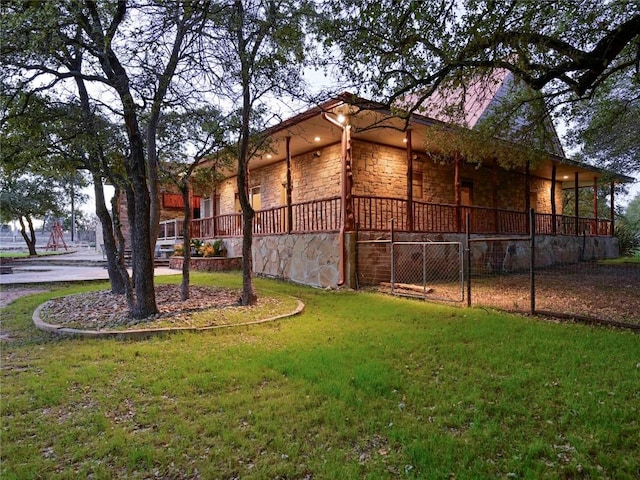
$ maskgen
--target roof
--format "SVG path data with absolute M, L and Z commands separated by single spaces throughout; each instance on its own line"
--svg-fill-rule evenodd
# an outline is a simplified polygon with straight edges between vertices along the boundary
M 427 137 L 427 129 L 436 125 L 472 128 L 480 124 L 489 112 L 499 105 L 503 96 L 507 95 L 514 82 L 513 76 L 507 71 L 505 75 L 492 76 L 484 85 L 478 83 L 465 90 L 465 96 L 454 97 L 460 93 L 451 92 L 447 95 L 439 93 L 424 104 L 419 113 L 413 114 L 408 120 L 393 114 L 388 106 L 359 97 L 349 92 L 343 92 L 328 100 L 267 129 L 262 133 L 271 137 L 270 153 L 250 160 L 253 169 L 283 160 L 286 154 L 287 136 L 289 139 L 289 149 L 292 156 L 321 150 L 326 147 L 340 142 L 342 129 L 322 118 L 322 114 L 336 115 L 341 112 L 349 114 L 354 138 L 399 148 L 406 148 L 404 142 L 407 126 L 413 130 L 413 146 L 416 153 L 425 149 L 418 139 Z M 551 149 L 544 149 L 551 154 L 548 160 L 531 172 L 543 178 L 551 179 L 551 167 L 555 164 L 558 181 L 565 181 L 572 186 L 575 173 L 579 172 L 579 186 L 593 186 L 594 178 L 609 176 L 613 173 L 595 167 L 570 160 L 566 158 L 550 119 L 548 119 L 552 142 Z M 458 105 L 464 105 L 464 116 L 459 118 L 459 125 L 448 121 L 441 107 L 437 108 L 438 102 L 442 103 L 447 97 L 462 100 Z M 625 183 L 634 180 L 628 176 L 613 174 L 616 181 Z

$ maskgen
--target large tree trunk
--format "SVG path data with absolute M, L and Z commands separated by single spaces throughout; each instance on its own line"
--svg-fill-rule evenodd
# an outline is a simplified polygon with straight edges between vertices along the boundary
M 133 283 L 135 294 L 134 302 L 130 312 L 133 318 L 140 319 L 148 317 L 158 312 L 155 295 L 154 280 L 154 262 L 151 245 L 150 214 L 150 199 L 147 181 L 147 169 L 144 144 L 137 116 L 137 107 L 131 93 L 128 75 L 111 49 L 106 56 L 101 57 L 102 68 L 111 81 L 120 98 L 122 104 L 124 121 L 128 138 L 130 151 L 125 163 L 125 167 L 130 187 L 127 185 L 127 198 L 128 218 L 130 226 L 132 257 Z
M 107 260 L 107 269 L 112 293 L 117 294 L 125 294 L 125 282 L 118 267 L 116 250 L 117 252 L 116 240 L 114 234 L 113 221 L 106 205 L 101 175 L 97 173 L 92 173 L 94 188 L 96 214 L 100 220 L 103 232 L 103 237 L 105 253 Z
M 252 232 L 253 220 L 255 213 L 252 207 L 248 196 L 247 167 L 248 162 L 240 160 L 238 171 L 238 193 L 243 215 L 243 242 L 242 246 L 243 266 L 242 272 L 243 282 L 241 301 L 241 305 L 254 305 L 257 301 L 257 296 L 254 289 L 253 283 L 252 260 Z
M 114 223 L 107 207 L 103 189 L 102 170 L 108 168 L 103 164 L 104 154 L 101 144 L 89 149 L 86 165 L 92 174 L 94 189 L 96 213 L 100 221 L 103 231 L 104 251 L 107 261 L 107 268 L 112 294 L 126 294 L 126 286 L 129 282 L 128 273 L 125 279 L 122 275 L 122 270 L 118 265 L 116 240 L 114 234 Z M 94 115 L 91 109 L 88 91 L 83 79 L 79 77 L 75 77 L 86 131 L 92 135 L 96 136 L 96 129 Z M 81 71 L 82 61 L 82 55 L 78 55 L 74 62 L 76 70 Z
M 149 220 L 150 216 L 150 203 L 145 174 L 144 155 L 141 140 L 138 146 L 134 141 L 130 160 L 127 165 L 128 175 L 132 183 L 132 188 L 128 189 L 127 204 L 132 254 L 131 264 L 133 272 L 132 276 L 135 296 L 131 317 L 138 319 L 145 318 L 158 312 L 155 298 L 154 277 L 154 261 L 151 249 L 151 240 Z
M 36 239 L 32 221 L 29 217 L 26 217 L 29 229 L 29 233 L 27 235 L 27 227 L 24 222 L 23 217 L 19 217 L 19 222 L 21 227 L 20 232 L 22 236 L 26 243 L 30 256 L 37 256 L 36 247 Z
M 121 189 L 116 185 L 114 195 L 111 200 L 113 220 L 113 227 L 114 237 L 116 244 L 116 267 L 118 272 L 121 277 L 124 287 L 124 292 L 130 312 L 134 310 L 134 299 L 132 282 L 126 267 L 124 254 L 126 246 L 126 242 L 122 230 L 119 210 L 121 193 Z M 127 194 L 132 197 L 131 193 Z

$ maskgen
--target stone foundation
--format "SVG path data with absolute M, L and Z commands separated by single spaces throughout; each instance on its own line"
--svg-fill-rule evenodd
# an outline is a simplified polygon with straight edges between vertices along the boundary
M 196 271 L 214 272 L 225 271 L 238 270 L 242 269 L 242 257 L 192 257 L 190 260 L 190 269 Z M 169 268 L 171 269 L 182 270 L 184 257 L 174 256 L 169 259 Z
M 288 280 L 311 286 L 336 288 L 340 284 L 340 233 L 334 232 L 264 236 L 254 236 L 253 241 L 253 270 L 255 274 Z M 542 268 L 558 264 L 565 264 L 598 259 L 614 258 L 619 255 L 618 239 L 614 237 L 592 237 L 548 236 L 536 237 L 536 266 Z M 522 241 L 507 240 L 501 241 L 477 241 L 471 243 L 473 274 L 493 273 L 500 271 L 526 271 L 529 267 L 530 241 L 524 237 Z M 355 233 L 349 233 L 345 235 L 345 287 L 355 288 L 355 260 L 357 256 L 359 272 L 367 268 L 373 285 L 390 279 L 390 243 L 355 243 Z M 466 239 L 465 234 L 443 234 L 395 233 L 395 241 L 406 241 L 462 242 L 464 246 Z M 241 269 L 242 238 L 225 238 L 225 245 L 230 258 L 193 258 L 197 262 L 212 260 L 231 260 L 236 269 Z M 434 260 L 440 265 L 449 265 L 453 268 L 458 268 L 453 249 L 439 249 L 443 258 Z M 358 241 L 389 239 L 389 232 L 359 232 Z M 171 260 L 171 268 L 181 268 L 182 258 L 174 256 Z M 226 268 L 200 268 L 192 263 L 193 270 L 218 271 Z
M 340 261 L 339 244 L 339 233 L 310 233 L 306 234 L 259 236 L 253 237 L 253 272 L 259 275 L 289 280 L 298 283 L 311 286 L 337 288 L 340 278 L 339 265 Z M 242 244 L 242 238 L 225 239 L 228 253 L 236 255 L 241 254 Z

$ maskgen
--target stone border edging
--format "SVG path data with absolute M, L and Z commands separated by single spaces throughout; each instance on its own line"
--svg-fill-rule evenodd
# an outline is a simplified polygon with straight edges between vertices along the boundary
M 62 336 L 77 336 L 89 338 L 139 339 L 159 335 L 181 332 L 197 332 L 236 327 L 255 325 L 279 320 L 295 316 L 301 313 L 305 307 L 304 303 L 297 299 L 297 304 L 296 309 L 292 312 L 264 319 L 241 323 L 228 325 L 217 325 L 202 327 L 170 327 L 143 329 L 115 330 L 86 330 L 64 327 L 44 322 L 40 317 L 40 311 L 47 305 L 48 301 L 38 306 L 34 311 L 32 318 L 35 327 L 40 330 Z

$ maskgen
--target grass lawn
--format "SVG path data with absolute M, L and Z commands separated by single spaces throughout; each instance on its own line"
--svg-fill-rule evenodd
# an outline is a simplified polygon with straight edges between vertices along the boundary
M 640 336 L 624 331 L 550 322 L 475 309 L 456 309 L 371 293 L 329 292 L 258 278 L 258 291 L 294 295 L 307 304 L 303 315 L 269 324 L 196 334 L 178 334 L 142 341 L 56 339 L 31 327 L 31 311 L 44 300 L 66 292 L 104 288 L 104 284 L 88 284 L 22 298 L 2 311 L 2 326 L 15 340 L 2 343 L 1 463 L 0 478 L 92 478 L 251 479 L 514 478 L 598 478 L 637 479 L 640 474 Z M 238 287 L 241 280 L 238 274 L 192 274 L 194 283 Z
M 26 258 L 30 256 L 27 251 L 0 251 L 0 258 Z M 43 257 L 47 256 L 60 255 L 71 253 L 71 251 L 50 251 L 52 252 L 46 251 L 43 252 L 38 250 L 37 255 L 39 257 Z
M 598 262 L 600 263 L 607 264 L 640 264 L 640 254 L 630 257 L 620 257 L 613 259 L 602 260 Z

